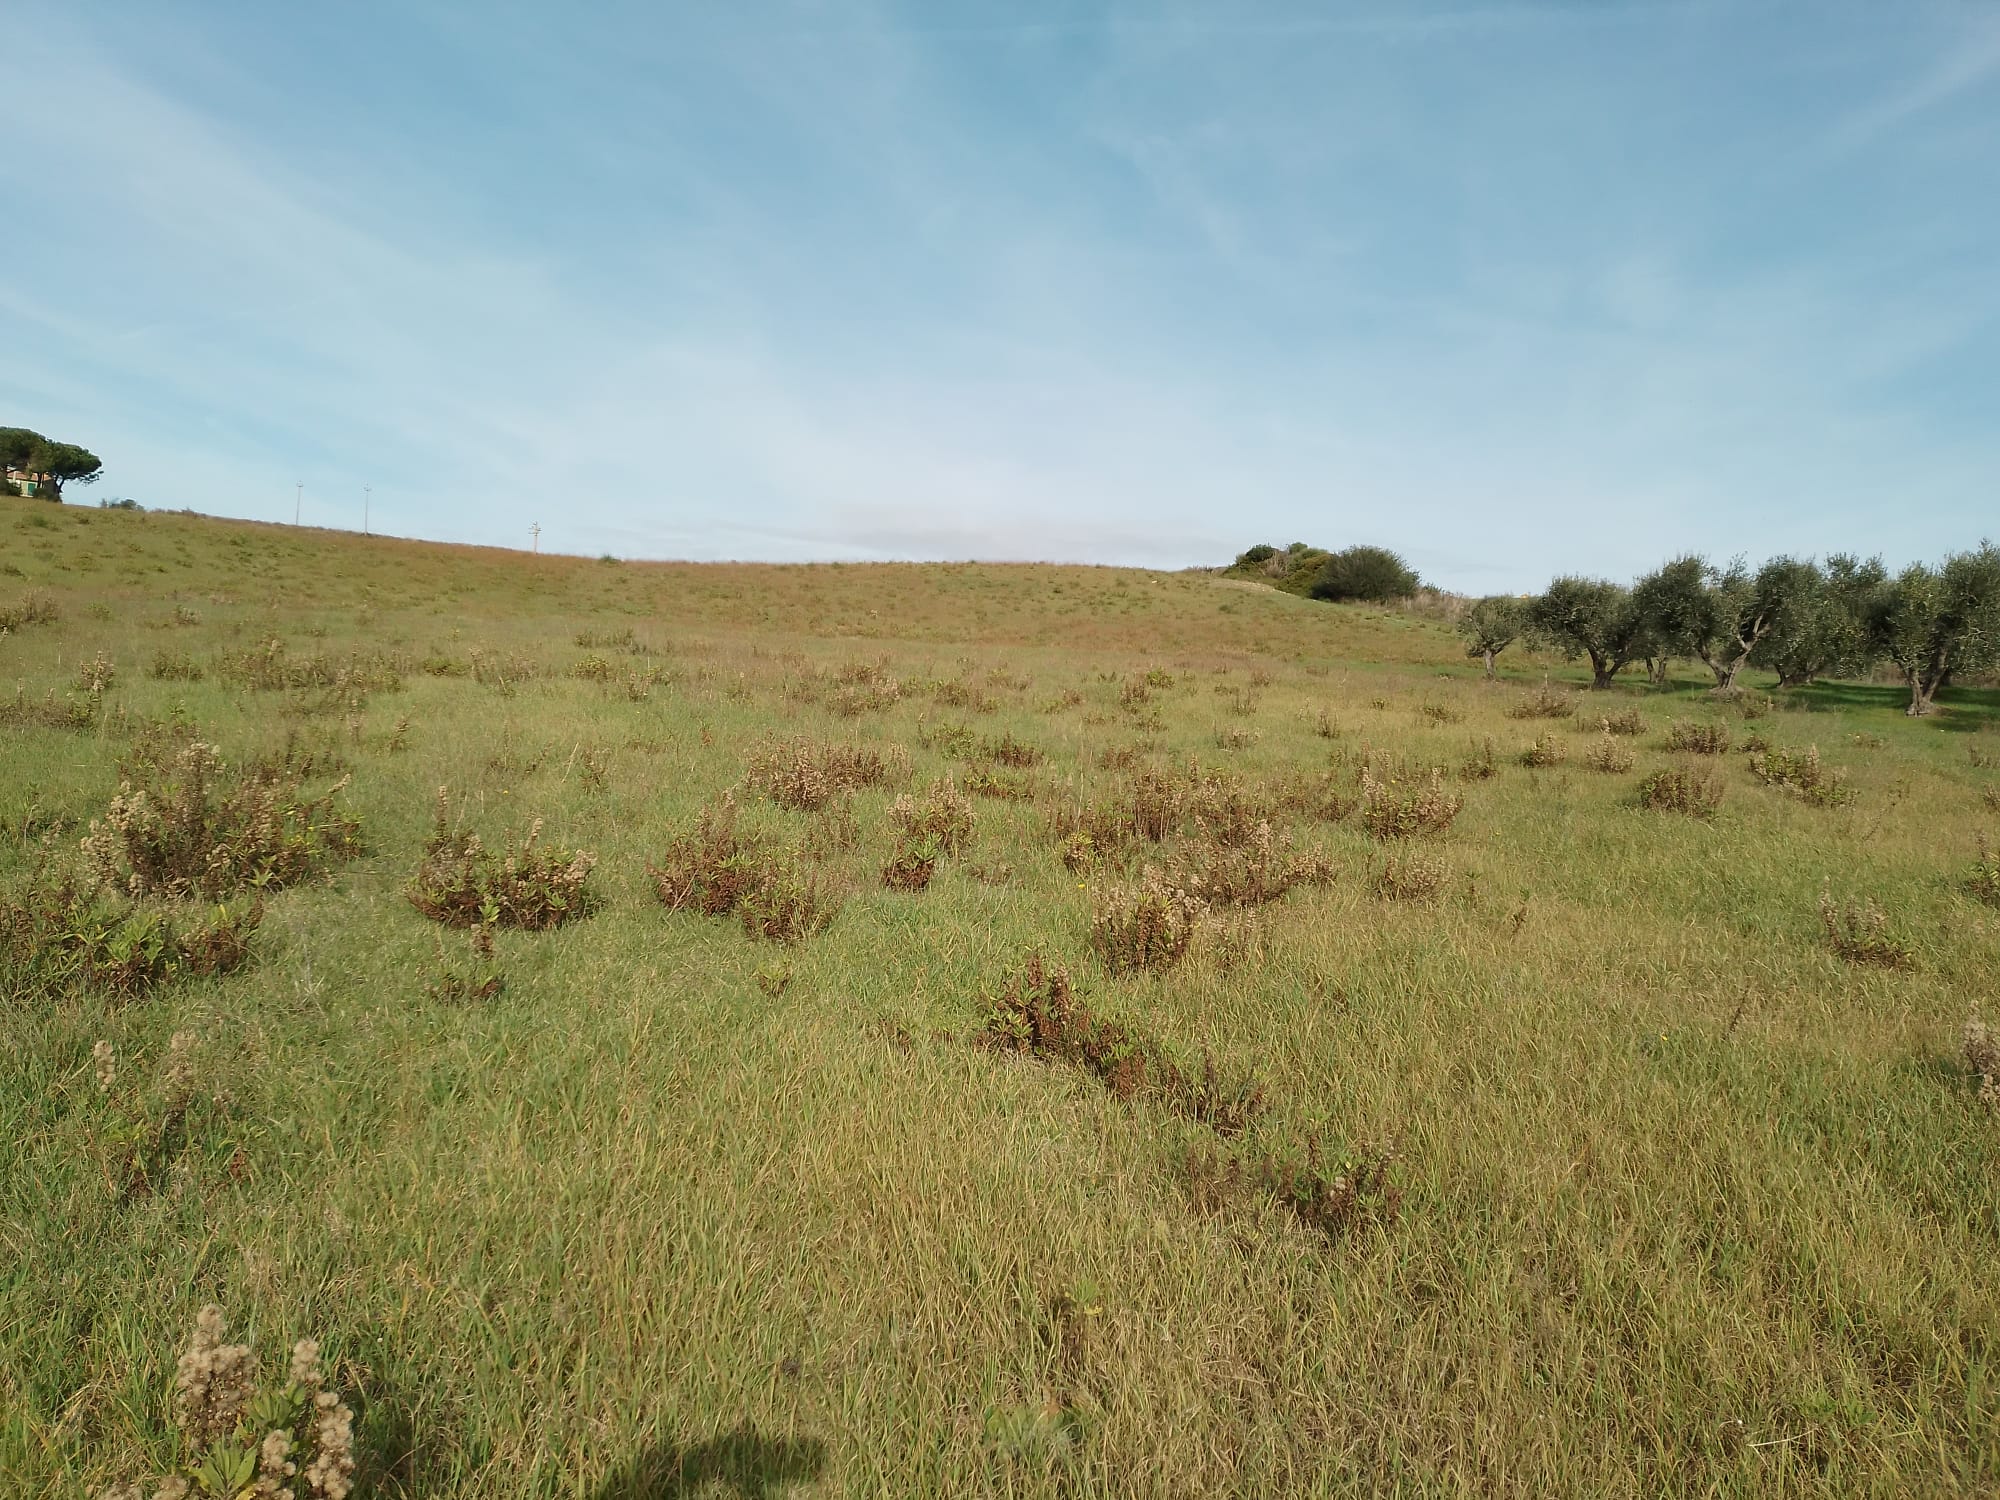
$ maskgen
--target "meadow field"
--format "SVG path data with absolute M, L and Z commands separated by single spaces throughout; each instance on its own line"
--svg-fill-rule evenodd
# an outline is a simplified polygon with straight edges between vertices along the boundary
M 1999 693 L 1967 685 L 1913 721 L 1901 687 L 1838 682 L 1717 702 L 1694 675 L 1582 693 L 1587 672 L 1511 650 L 1492 684 L 1445 626 L 1412 613 L 1320 604 L 1209 575 L 1031 565 L 676 565 L 524 555 L 207 519 L 0 503 L 0 1493 L 55 1500 L 185 1471 L 192 1456 L 175 1382 L 202 1307 L 215 1304 L 274 1380 L 307 1336 L 353 1418 L 353 1493 L 383 1496 L 1991 1496 L 2000 1492 L 2000 1094 L 1988 1021 L 2000 1027 Z

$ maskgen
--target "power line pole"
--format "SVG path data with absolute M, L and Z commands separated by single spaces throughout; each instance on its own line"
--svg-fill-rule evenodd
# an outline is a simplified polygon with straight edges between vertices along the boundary
M 538 522 L 531 525 L 531 534 L 533 539 L 532 546 L 532 550 L 538 554 L 539 546 L 539 534 L 541 530 Z
M 299 523 L 302 504 L 302 494 L 303 484 L 300 480 L 295 487 L 295 516 L 294 523 L 296 527 Z
M 372 487 L 364 485 L 364 534 L 370 534 L 369 519 L 369 510 L 372 497 Z

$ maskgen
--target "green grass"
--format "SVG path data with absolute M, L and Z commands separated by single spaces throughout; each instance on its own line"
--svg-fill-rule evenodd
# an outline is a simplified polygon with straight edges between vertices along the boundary
M 1749 728 L 1847 771 L 1854 801 L 1820 808 L 1756 780 L 1739 750 L 1713 759 L 1728 788 L 1712 820 L 1637 807 L 1671 719 L 1720 715 L 1692 680 L 1602 695 L 1648 716 L 1629 772 L 1588 768 L 1596 721 L 1512 720 L 1504 708 L 1557 664 L 1503 656 L 1509 680 L 1489 688 L 1444 628 L 1408 614 L 1324 606 L 1214 577 L 1072 567 L 618 565 L 212 521 L 0 501 L 0 609 L 44 589 L 61 616 L 0 638 L 0 700 L 60 698 L 99 651 L 117 670 L 90 729 L 0 721 L 0 880 L 23 881 L 103 814 L 136 728 L 180 716 L 239 761 L 296 733 L 346 759 L 366 853 L 270 900 L 248 970 L 131 999 L 10 996 L 0 1020 L 0 1467 L 9 1495 L 76 1496 L 173 1459 L 167 1391 L 198 1307 L 218 1301 L 272 1362 L 310 1333 L 355 1404 L 371 1492 L 406 1496 L 931 1495 L 1991 1495 L 2000 1485 L 2000 1133 L 1957 1051 L 1960 1024 L 2000 971 L 2000 917 L 1963 888 L 2000 770 L 1995 694 L 1965 689 L 1935 722 L 1903 719 L 1899 690 L 1836 683 L 1789 695 Z M 1450 872 L 1435 901 L 1380 900 L 1383 850 L 1357 822 L 1282 821 L 1336 873 L 1252 914 L 1253 929 L 1162 974 L 1108 975 L 1089 946 L 1095 874 L 1059 863 L 1049 806 L 1123 795 L 1135 772 L 1100 767 L 1105 750 L 1141 745 L 1137 767 L 1224 766 L 1253 788 L 1365 755 L 1456 769 L 1489 736 L 1498 773 L 1463 783 L 1464 812 L 1421 846 Z M 1090 1076 L 976 1045 L 987 993 L 1029 948 L 1066 963 L 1092 1007 L 1177 1055 L 1262 1081 L 1272 1107 L 1231 1149 L 1280 1155 L 1393 1142 L 1401 1212 L 1331 1239 L 1256 1193 L 1208 1202 L 1181 1169 L 1208 1129 Z M 905 749 L 908 780 L 855 794 L 860 843 L 824 861 L 849 894 L 828 931 L 787 948 L 656 902 L 645 868 L 766 742 L 803 734 Z M 546 841 L 596 854 L 597 913 L 545 932 L 496 934 L 504 991 L 472 1005 L 432 998 L 438 956 L 469 951 L 404 899 L 444 784 L 491 847 L 544 819 Z M 956 722 L 1041 749 L 1030 803 L 976 797 L 977 833 L 920 894 L 883 888 L 894 797 L 964 768 L 935 731 Z M 176 1031 L 193 1032 L 204 1099 L 138 1192 L 105 1167 Z M 376 653 L 402 685 L 370 692 L 238 686 L 221 664 L 275 636 L 290 659 Z M 1820 891 L 1879 904 L 1915 958 L 1907 970 L 1845 964 L 1824 941 Z M 881 661 L 901 698 L 848 718 L 833 711 L 836 668 Z M 744 826 L 793 843 L 808 820 L 741 790 Z M 1519 756 L 1545 730 L 1571 744 L 1563 764 L 1530 769 Z M 90 1052 L 109 1040 L 125 1093 L 99 1095 Z M 1120 684 L 1156 667 L 1175 679 L 1130 711 Z M 158 652 L 194 657 L 201 681 L 148 676 Z M 975 687 L 993 709 L 940 705 L 935 682 Z

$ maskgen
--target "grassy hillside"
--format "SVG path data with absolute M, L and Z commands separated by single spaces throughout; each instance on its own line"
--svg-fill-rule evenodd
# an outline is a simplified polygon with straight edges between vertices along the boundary
M 1206 576 L 1032 566 L 683 566 L 602 562 L 0 501 L 0 793 L 0 879 L 17 914 L 45 893 L 130 772 L 164 788 L 196 739 L 317 804 L 310 841 L 352 817 L 361 851 L 266 892 L 244 966 L 123 994 L 78 978 L 0 978 L 0 1471 L 22 1496 L 85 1495 L 176 1459 L 170 1390 L 199 1307 L 217 1302 L 273 1370 L 306 1334 L 355 1409 L 363 1493 L 413 1496 L 1478 1494 L 1483 1495 L 1992 1495 L 2000 1479 L 2000 1113 L 1982 1103 L 1960 1034 L 2000 971 L 2000 913 L 1971 885 L 1981 829 L 2000 838 L 2000 703 L 1973 692 L 1934 722 L 1903 719 L 1897 690 L 1834 684 L 1725 709 L 1694 683 L 1583 696 L 1560 664 L 1521 659 L 1492 686 L 1439 626 Z M 427 920 L 408 900 L 442 786 L 461 828 L 595 855 L 578 919 L 478 938 Z M 650 874 L 730 791 L 752 853 L 698 871 L 760 881 L 750 916 L 667 909 Z M 1666 769 L 1722 796 L 1711 817 L 1639 806 L 1641 778 Z M 141 906 L 184 925 L 258 899 L 242 890 Z M 749 932 L 795 919 L 808 875 L 831 922 L 794 943 Z M 1715 756 L 1668 748 L 1681 721 L 1728 737 Z M 884 884 L 898 854 L 936 868 L 921 891 Z M 1822 778 L 1763 779 L 1815 745 Z

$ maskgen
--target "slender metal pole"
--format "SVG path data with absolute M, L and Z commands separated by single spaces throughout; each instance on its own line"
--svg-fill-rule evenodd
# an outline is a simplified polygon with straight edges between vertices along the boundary
M 364 534 L 369 534 L 369 509 L 372 498 L 372 487 L 364 486 Z
M 538 522 L 530 526 L 533 540 L 532 550 L 538 554 L 539 546 L 539 534 L 541 529 Z
M 302 493 L 303 485 L 301 481 L 296 484 L 295 495 L 295 526 L 299 524 L 302 502 Z

